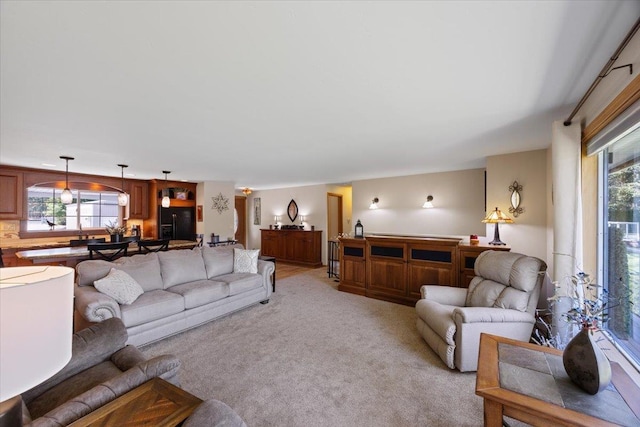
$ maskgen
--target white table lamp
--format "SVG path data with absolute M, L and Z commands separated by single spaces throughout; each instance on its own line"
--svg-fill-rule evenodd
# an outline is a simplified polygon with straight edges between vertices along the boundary
M 73 327 L 73 300 L 74 270 L 68 267 L 45 266 L 41 267 L 22 267 L 0 268 L 0 419 L 21 423 L 21 399 L 19 395 L 48 379 L 62 369 L 71 360 Z

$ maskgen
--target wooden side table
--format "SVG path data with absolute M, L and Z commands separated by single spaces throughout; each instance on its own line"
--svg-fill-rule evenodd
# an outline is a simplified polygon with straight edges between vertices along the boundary
M 171 427 L 181 424 L 203 401 L 180 388 L 159 378 L 154 378 L 71 424 L 72 427 L 89 426 L 115 426 L 119 427 L 136 426 Z
M 616 425 L 629 426 L 640 426 L 640 390 L 616 363 L 612 363 L 612 385 L 595 395 L 589 395 L 572 383 L 564 370 L 562 362 L 562 351 L 493 335 L 481 334 L 476 387 L 476 394 L 484 398 L 484 426 L 502 427 L 504 415 L 537 426 L 612 426 Z

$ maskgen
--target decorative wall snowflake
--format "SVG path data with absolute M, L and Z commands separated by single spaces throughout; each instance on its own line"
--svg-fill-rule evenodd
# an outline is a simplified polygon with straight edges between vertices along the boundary
M 213 197 L 212 198 L 213 206 L 212 204 L 212 209 L 213 209 L 217 210 L 219 214 L 229 209 L 229 199 L 225 197 L 221 192 L 217 196 Z

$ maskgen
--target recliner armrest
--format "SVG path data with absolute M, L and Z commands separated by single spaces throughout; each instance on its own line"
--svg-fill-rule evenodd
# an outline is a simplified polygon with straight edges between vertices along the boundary
M 64 426 L 69 424 L 105 405 L 120 396 L 132 390 L 155 377 L 166 379 L 163 375 L 175 375 L 180 367 L 180 362 L 175 356 L 163 355 L 151 359 L 134 367 L 119 375 L 100 384 L 57 407 L 41 417 L 33 420 L 31 426 L 35 427 L 46 426 Z
M 535 323 L 535 317 L 527 312 L 523 312 L 516 310 L 491 307 L 459 307 L 454 309 L 453 316 L 456 324 L 469 323 L 493 323 L 502 322 Z
M 443 304 L 457 306 L 464 306 L 467 293 L 467 289 L 448 286 L 428 285 L 423 285 L 421 288 L 421 293 L 422 299 L 426 299 Z

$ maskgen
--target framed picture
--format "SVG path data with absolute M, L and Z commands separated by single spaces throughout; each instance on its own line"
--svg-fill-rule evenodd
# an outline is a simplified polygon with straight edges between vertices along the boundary
M 259 198 L 255 198 L 253 199 L 254 205 L 254 225 L 261 225 L 261 199 Z
M 197 205 L 197 222 L 203 222 L 203 205 Z

